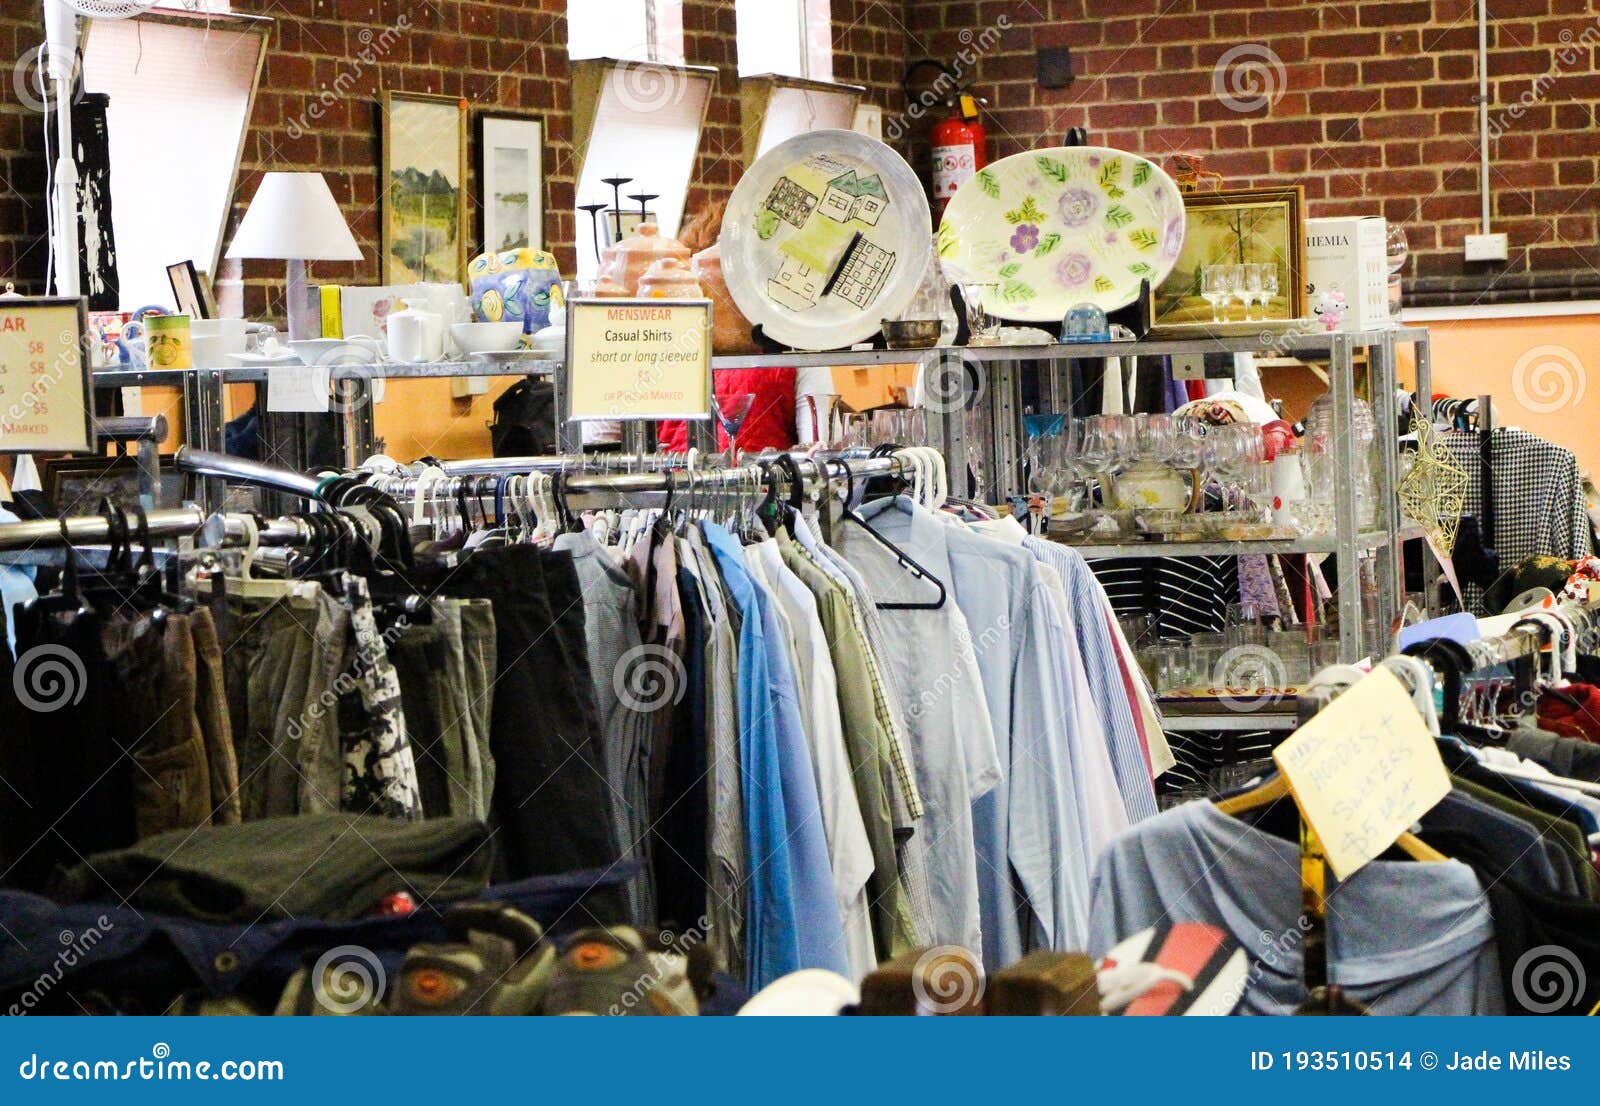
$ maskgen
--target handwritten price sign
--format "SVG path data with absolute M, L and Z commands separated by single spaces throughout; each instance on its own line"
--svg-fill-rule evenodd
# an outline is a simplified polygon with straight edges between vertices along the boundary
M 85 354 L 85 319 L 82 301 L 67 299 L 0 299 L 0 452 L 88 452 L 93 448 L 88 360 Z
M 1397 838 L 1450 791 L 1450 780 L 1434 741 L 1405 688 L 1391 671 L 1379 667 L 1348 689 L 1279 746 L 1272 756 L 1288 782 L 1303 816 L 1321 839 L 1329 862 L 1338 878 L 1345 879 L 1392 846 Z

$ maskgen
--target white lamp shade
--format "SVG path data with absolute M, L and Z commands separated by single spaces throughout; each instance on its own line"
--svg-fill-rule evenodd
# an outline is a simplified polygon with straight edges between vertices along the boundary
M 267 172 L 251 202 L 225 256 L 233 260 L 246 258 L 314 261 L 359 261 L 363 256 L 322 174 L 314 172 Z

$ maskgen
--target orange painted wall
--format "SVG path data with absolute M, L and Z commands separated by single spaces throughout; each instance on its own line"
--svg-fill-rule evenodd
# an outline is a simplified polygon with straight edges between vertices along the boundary
M 1431 336 L 1433 391 L 1457 396 L 1492 395 L 1500 425 L 1515 425 L 1574 451 L 1583 472 L 1600 475 L 1600 314 L 1591 315 L 1439 321 L 1427 323 Z M 1410 345 L 1402 346 L 1401 365 L 1409 380 Z

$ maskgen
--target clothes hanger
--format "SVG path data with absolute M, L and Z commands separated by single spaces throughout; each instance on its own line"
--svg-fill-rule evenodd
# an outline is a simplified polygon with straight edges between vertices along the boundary
M 258 578 L 252 574 L 259 545 L 259 528 L 254 515 L 246 514 L 241 517 L 246 536 L 246 546 L 243 554 L 239 575 L 224 575 L 224 589 L 227 594 L 246 599 L 288 599 L 302 603 L 314 601 L 318 587 L 317 583 L 296 579 L 280 579 Z
M 1261 810 L 1285 798 L 1292 798 L 1292 792 L 1286 777 L 1280 771 L 1257 787 L 1215 802 L 1217 810 L 1234 817 Z M 1394 842 L 1394 846 L 1416 861 L 1426 862 L 1445 861 L 1449 858 L 1408 831 L 1404 831 Z
M 873 528 L 853 507 L 847 506 L 841 516 L 842 521 L 853 523 L 865 531 L 868 536 L 893 555 L 900 567 L 912 576 L 932 584 L 938 590 L 938 598 L 930 602 L 875 602 L 875 608 L 887 610 L 938 610 L 943 608 L 948 596 L 946 585 L 932 573 L 919 564 L 903 550 Z M 853 502 L 855 474 L 846 462 L 844 466 L 848 483 L 847 502 Z

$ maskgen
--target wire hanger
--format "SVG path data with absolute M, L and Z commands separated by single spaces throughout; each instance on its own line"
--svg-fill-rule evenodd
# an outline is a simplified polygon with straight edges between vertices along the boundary
M 945 584 L 903 550 L 872 527 L 851 505 L 854 501 L 855 474 L 846 461 L 844 467 L 848 483 L 847 494 L 847 505 L 841 515 L 842 521 L 854 523 L 883 548 L 892 554 L 901 568 L 915 578 L 926 581 L 937 589 L 938 598 L 930 602 L 906 602 L 886 601 L 874 603 L 877 609 L 892 610 L 938 610 L 944 607 L 948 594 Z

